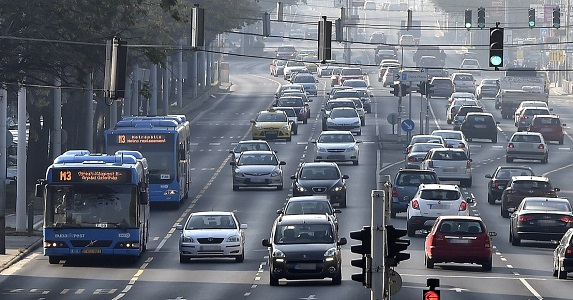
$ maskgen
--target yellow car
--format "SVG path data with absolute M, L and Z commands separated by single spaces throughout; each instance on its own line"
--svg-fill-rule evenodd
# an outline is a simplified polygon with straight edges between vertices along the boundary
M 292 121 L 289 120 L 285 112 L 272 109 L 258 112 L 256 119 L 251 120 L 252 125 L 251 128 L 253 140 L 258 139 L 270 140 L 275 139 L 286 139 L 287 141 L 291 141 L 291 133 Z

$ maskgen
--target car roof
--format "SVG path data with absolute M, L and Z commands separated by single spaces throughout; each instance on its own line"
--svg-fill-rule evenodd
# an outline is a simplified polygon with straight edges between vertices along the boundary
M 568 199 L 564 198 L 560 198 L 542 197 L 526 197 L 522 200 L 524 201 L 528 200 L 539 201 L 539 200 L 543 201 L 547 201 L 562 202 L 570 204 Z
M 483 220 L 478 216 L 463 216 L 445 215 L 441 215 L 443 216 L 439 216 L 438 219 L 445 220 L 464 220 L 479 221 L 483 223 Z
M 464 154 L 466 150 L 463 148 L 449 148 L 444 147 L 440 148 L 435 148 L 428 150 L 434 152 L 440 151 L 441 152 L 447 151 L 450 152 L 464 152 Z
M 326 135 L 343 134 L 353 134 L 350 131 L 338 130 L 334 131 L 323 131 L 319 134 L 322 135 Z
M 271 150 L 249 150 L 241 152 L 243 154 L 275 154 L 275 152 Z
M 543 114 L 541 115 L 535 115 L 534 118 L 549 118 L 560 119 L 560 117 L 556 115 L 552 115 L 548 114 L 547 115 Z
M 435 174 L 435 171 L 433 170 L 429 170 L 411 169 L 401 169 L 397 172 L 400 173 L 426 173 Z
M 468 112 L 466 116 L 466 118 L 469 116 L 488 116 L 492 117 L 494 116 L 490 113 L 484 112 Z
M 289 198 L 287 202 L 295 202 L 314 201 L 320 201 L 329 202 L 329 198 L 326 196 L 319 195 L 316 195 L 312 196 L 301 196 L 293 197 Z
M 527 180 L 536 181 L 542 181 L 549 182 L 549 178 L 542 176 L 523 176 L 519 175 L 521 176 L 514 176 L 513 175 L 512 180 L 517 181 Z
M 498 166 L 499 169 L 520 169 L 533 170 L 529 167 L 527 166 L 521 166 L 505 165 L 501 165 L 503 166 Z
M 285 110 L 296 110 L 292 107 L 273 107 L 277 110 L 282 110 L 280 111 Z
M 192 212 L 191 215 L 209 216 L 210 215 L 234 215 L 234 213 L 233 212 L 223 211 L 205 211 L 203 212 Z
M 339 168 L 338 167 L 338 165 L 334 162 L 305 162 L 301 164 L 301 167 L 314 167 L 327 166 L 331 166 Z
M 282 226 L 286 225 L 305 224 L 333 224 L 332 219 L 325 214 L 308 214 L 304 215 L 285 215 L 279 216 L 277 220 L 277 224 Z
M 245 140 L 237 142 L 240 144 L 245 143 L 255 143 L 268 144 L 268 142 L 263 140 Z
M 447 190 L 460 191 L 459 187 L 456 185 L 448 184 L 444 184 L 438 183 L 440 184 L 431 183 L 433 184 L 420 184 L 419 187 L 420 190 L 425 189 L 436 189 Z
M 517 132 L 513 133 L 512 137 L 513 136 L 518 135 L 531 135 L 542 136 L 542 134 L 537 132 L 521 131 L 522 132 Z

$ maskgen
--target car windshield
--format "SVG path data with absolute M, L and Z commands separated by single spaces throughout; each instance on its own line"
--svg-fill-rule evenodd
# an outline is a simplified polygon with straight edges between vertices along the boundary
M 550 183 L 545 181 L 525 180 L 526 181 L 514 181 L 512 185 L 514 188 L 519 189 L 551 189 L 551 185 Z
M 334 239 L 332 227 L 330 224 L 296 224 L 292 225 L 280 225 L 276 227 L 274 242 L 277 244 L 330 244 L 334 243 Z
M 342 75 L 362 75 L 362 73 L 361 69 L 357 68 L 348 68 L 346 69 L 342 69 Z
M 360 87 L 366 88 L 369 85 L 365 82 L 367 81 L 359 80 L 348 80 L 350 81 L 345 81 L 343 84 L 343 86 Z
M 272 154 L 257 154 L 245 152 L 239 157 L 238 164 L 239 165 L 278 165 L 278 162 L 276 156 Z
M 473 76 L 469 75 L 456 75 L 454 79 L 454 80 L 459 81 L 472 81 L 474 80 Z
M 471 116 L 466 117 L 466 122 L 473 123 L 489 123 L 493 122 L 493 118 L 489 116 L 477 115 L 476 115 L 469 117 Z
M 278 114 L 274 113 L 272 114 L 260 114 L 257 119 L 256 121 L 259 122 L 287 122 L 287 117 L 284 113 Z
M 357 118 L 358 116 L 355 109 L 334 109 L 330 114 L 330 118 Z
M 329 166 L 327 167 L 304 167 L 300 172 L 300 179 L 305 180 L 336 180 L 340 178 L 340 174 L 338 170 L 334 167 Z
M 276 61 L 275 65 L 278 66 L 284 66 L 286 63 L 287 62 L 283 60 L 280 60 Z
M 439 132 L 437 133 L 433 133 L 433 135 L 438 135 L 442 137 L 444 139 L 453 139 L 460 140 L 462 139 L 462 135 L 461 132 Z
M 392 55 L 394 55 L 394 51 L 392 50 L 379 50 L 378 53 L 382 55 L 394 56 Z
M 356 107 L 357 108 L 362 109 L 363 107 L 362 101 L 359 99 L 352 99 Z
M 444 233 L 457 234 L 478 234 L 484 232 L 481 222 L 472 220 L 442 220 L 438 228 L 438 232 Z
M 401 173 L 400 175 L 399 173 L 397 180 L 397 184 L 400 186 L 418 186 L 422 184 L 436 183 L 437 181 L 435 174 L 421 173 Z
M 289 107 L 300 107 L 304 106 L 304 104 L 302 98 L 296 97 L 298 98 L 280 98 L 278 101 L 278 106 Z
M 319 143 L 353 143 L 356 141 L 355 140 L 352 134 L 324 134 L 319 137 L 318 142 Z
M 525 115 L 531 116 L 536 115 L 541 115 L 550 114 L 550 112 L 546 109 L 525 109 L 523 113 Z
M 497 86 L 498 84 L 496 80 L 483 80 L 482 83 L 482 85 L 493 85 Z
M 293 82 L 296 83 L 315 83 L 315 78 L 311 75 L 298 75 L 294 77 Z
M 303 201 L 296 201 L 288 202 L 286 207 L 283 213 L 287 215 L 310 214 L 333 214 L 332 208 L 327 201 L 309 200 Z
M 495 177 L 497 179 L 509 179 L 514 176 L 533 176 L 534 174 L 531 170 L 527 169 L 519 168 L 517 169 L 503 168 L 498 171 L 498 172 Z
M 292 109 L 278 109 L 276 110 L 282 111 L 286 113 L 287 117 L 295 117 L 297 116 L 294 110 Z
M 235 147 L 234 152 L 238 153 L 246 151 L 258 150 L 262 150 L 266 151 L 271 150 L 268 144 L 266 143 L 255 142 L 251 143 L 240 143 Z
M 546 125 L 560 125 L 560 121 L 558 118 L 546 117 L 537 117 L 535 120 L 536 125 L 537 124 Z
M 329 109 L 331 110 L 338 107 L 347 107 L 354 108 L 354 104 L 351 100 L 350 102 L 346 101 L 338 101 L 334 102 L 329 102 L 326 104 L 326 108 L 327 110 Z
M 349 91 L 339 90 L 334 93 L 333 98 L 349 98 L 358 97 L 360 96 L 357 91 Z
M 439 136 L 414 136 L 411 141 L 410 144 L 411 145 L 418 143 L 437 143 L 441 144 L 442 142 L 441 137 Z
M 431 189 L 427 189 L 422 191 L 420 196 L 422 199 L 431 200 L 446 200 L 450 201 L 459 199 L 461 195 L 459 191 L 453 190 Z
M 571 212 L 571 207 L 568 203 L 560 201 L 554 201 L 538 200 L 526 199 L 523 206 L 523 210 L 549 211 Z
M 411 150 L 411 152 L 428 152 L 430 149 L 444 147 L 440 144 L 414 144 Z
M 434 160 L 440 160 L 459 161 L 463 161 L 467 160 L 467 156 L 465 152 L 463 151 L 435 151 L 432 156 L 433 161 Z
M 186 225 L 185 229 L 188 230 L 216 229 L 237 229 L 237 225 L 235 222 L 234 218 L 229 215 L 192 215 Z
M 432 82 L 432 84 L 445 85 L 451 85 L 451 80 L 449 79 L 434 79 Z
M 277 51 L 280 52 L 295 52 L 295 48 L 293 47 L 284 46 L 280 46 Z
M 305 66 L 304 62 L 298 61 L 291 61 L 287 62 L 286 66 L 291 67 L 303 67 Z
M 534 143 L 540 143 L 541 141 L 540 136 L 536 135 L 523 135 L 519 134 L 518 136 L 517 134 L 512 137 L 511 142 L 515 142 Z

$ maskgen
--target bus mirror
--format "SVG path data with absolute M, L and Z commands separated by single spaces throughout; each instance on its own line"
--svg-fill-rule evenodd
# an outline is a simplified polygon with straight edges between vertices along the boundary
M 140 191 L 139 196 L 140 200 L 140 204 L 143 205 L 147 205 L 149 201 L 149 194 L 147 190 L 143 191 Z
M 43 182 L 38 181 L 38 182 L 35 187 L 35 197 L 43 197 L 44 195 L 44 186 Z

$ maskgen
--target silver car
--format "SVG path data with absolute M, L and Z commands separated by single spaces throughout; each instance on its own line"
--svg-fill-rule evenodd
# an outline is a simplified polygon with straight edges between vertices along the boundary
M 542 134 L 537 132 L 515 132 L 510 139 L 506 148 L 506 162 L 510 163 L 514 161 L 514 159 L 539 160 L 543 163 L 548 163 L 548 148 Z
M 414 143 L 410 149 L 405 158 L 405 169 L 420 169 L 421 163 L 426 155 L 430 149 L 437 148 L 443 148 L 444 146 L 440 144 L 436 143 Z
M 351 161 L 354 165 L 358 165 L 359 161 L 359 154 L 360 152 L 359 145 L 361 141 L 355 139 L 353 135 L 350 131 L 323 131 L 319 136 L 317 140 L 313 140 L 312 143 L 315 144 L 315 154 L 314 161 Z
M 215 211 L 209 211 L 207 212 L 195 212 L 190 215 L 184 225 L 178 224 L 175 229 L 181 230 L 179 242 L 179 247 L 180 263 L 188 262 L 192 258 L 202 258 L 223 257 L 234 258 L 236 262 L 244 262 L 244 248 L 245 242 L 244 231 L 247 227 L 247 224 L 241 224 L 233 212 Z
M 472 175 L 471 160 L 463 149 L 439 148 L 429 150 L 421 164 L 421 170 L 434 170 L 439 178 L 440 182 L 445 181 L 459 181 L 461 186 L 472 187 Z
M 283 189 L 283 173 L 282 166 L 287 164 L 283 161 L 279 161 L 274 151 L 246 151 L 241 153 L 237 161 L 231 161 L 233 182 L 233 190 L 238 191 L 240 187 L 276 187 L 278 191 Z
M 272 150 L 270 146 L 267 141 L 263 140 L 243 140 L 245 141 L 240 141 L 233 149 L 229 151 L 233 156 L 234 160 L 237 160 L 242 152 L 246 151 L 259 150 L 266 150 L 270 151 Z
M 326 120 L 326 126 L 324 130 L 347 130 L 358 135 L 361 135 L 361 121 L 358 113 L 355 108 L 342 107 L 338 107 L 332 109 Z

